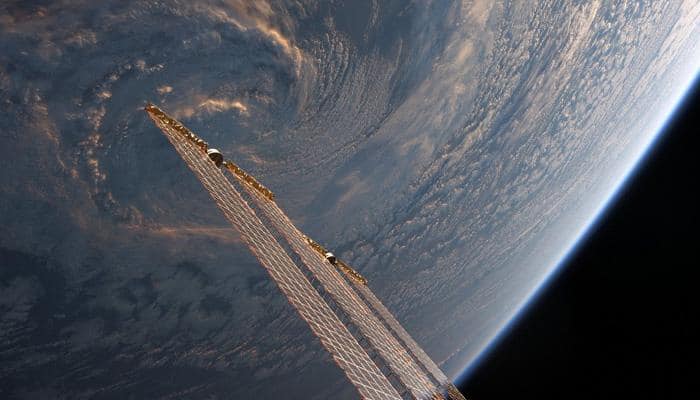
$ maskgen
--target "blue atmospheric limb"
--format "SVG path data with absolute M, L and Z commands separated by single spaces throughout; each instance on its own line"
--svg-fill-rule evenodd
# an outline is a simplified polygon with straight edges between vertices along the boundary
M 493 337 L 474 359 L 470 364 L 466 365 L 454 382 L 459 385 L 477 368 L 482 361 L 502 340 L 525 315 L 529 307 L 542 293 L 568 262 L 578 249 L 595 230 L 605 216 L 607 211 L 624 191 L 631 179 L 635 177 L 638 171 L 644 164 L 650 152 L 656 147 L 657 143 L 662 137 L 668 123 L 674 119 L 675 115 L 687 99 L 693 88 L 700 84 L 700 74 L 694 68 L 686 84 L 681 86 L 676 102 L 670 102 L 668 108 L 659 113 L 658 123 L 649 130 L 649 137 L 640 147 L 633 159 L 634 160 L 617 185 L 583 226 L 568 245 L 563 247 L 564 251 L 558 261 L 546 273 L 541 280 L 515 309 L 512 316 L 498 329 Z

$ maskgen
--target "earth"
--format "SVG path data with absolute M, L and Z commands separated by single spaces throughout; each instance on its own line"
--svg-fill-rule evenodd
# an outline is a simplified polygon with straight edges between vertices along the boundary
M 370 287 L 453 380 L 467 373 L 574 248 L 656 137 L 700 69 L 700 3 L 694 0 L 586 1 L 349 1 L 283 0 L 165 1 L 4 1 L 0 7 L 0 363 L 0 397 L 9 399 L 140 398 L 354 398 L 358 395 L 224 219 L 196 179 L 142 110 L 148 100 L 162 107 L 267 185 L 300 228 L 367 276 Z

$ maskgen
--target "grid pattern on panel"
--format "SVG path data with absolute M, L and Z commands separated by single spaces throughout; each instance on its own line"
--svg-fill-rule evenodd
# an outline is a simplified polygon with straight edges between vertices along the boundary
M 415 341 L 391 313 L 367 286 L 359 284 L 353 282 L 353 286 L 361 296 L 382 320 L 418 361 L 433 377 L 447 393 L 451 400 L 465 400 L 464 396 L 459 392 L 440 369 Z
M 413 339 L 368 287 L 361 285 L 354 285 L 355 288 L 370 306 L 381 318 L 394 333 L 404 344 L 415 357 L 434 377 L 440 384 L 445 384 L 450 383 L 448 379 L 440 369 Z
M 448 394 L 448 398 L 451 400 L 466 400 L 465 396 L 464 396 L 451 382 L 446 385 L 446 387 Z
M 212 196 L 226 217 L 241 233 L 242 238 L 262 264 L 290 302 L 297 310 L 361 395 L 364 399 L 400 399 L 401 397 L 360 345 L 311 285 L 300 270 L 270 233 L 232 185 L 198 145 L 182 135 L 181 130 L 174 129 L 173 125 L 177 121 L 149 112 L 149 115 L 163 132 Z
M 353 324 L 358 327 L 362 335 L 385 361 L 393 372 L 416 399 L 426 399 L 441 398 L 440 390 L 431 380 L 413 358 L 370 309 L 334 267 L 309 246 L 302 234 L 293 224 L 276 203 L 266 198 L 253 187 L 240 180 L 242 185 L 253 199 L 258 207 L 268 216 L 270 221 L 281 234 L 287 239 L 291 246 L 333 299 L 348 316 Z

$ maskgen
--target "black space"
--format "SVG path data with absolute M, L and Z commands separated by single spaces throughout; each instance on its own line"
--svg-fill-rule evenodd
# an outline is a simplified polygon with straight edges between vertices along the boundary
M 698 362 L 690 356 L 691 342 L 700 338 L 692 323 L 698 323 L 699 313 L 694 305 L 699 282 L 691 278 L 691 272 L 698 268 L 700 242 L 698 233 L 699 213 L 698 120 L 700 113 L 700 82 L 693 90 L 637 173 L 602 219 L 600 224 L 573 256 L 558 277 L 502 341 L 462 383 L 460 389 L 472 400 L 520 398 L 557 399 L 660 399 L 695 398 L 700 388 L 697 372 Z

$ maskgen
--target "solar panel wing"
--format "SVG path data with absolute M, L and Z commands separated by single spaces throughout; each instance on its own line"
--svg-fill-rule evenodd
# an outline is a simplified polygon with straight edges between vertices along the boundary
M 390 329 L 394 335 L 402 341 L 405 346 L 415 358 L 432 376 L 434 380 L 438 382 L 443 390 L 447 392 L 450 400 L 465 400 L 464 396 L 458 391 L 447 377 L 417 343 L 369 288 L 365 285 L 357 284 L 353 282 L 353 286 L 368 304 Z
M 292 248 L 300 257 L 303 262 L 311 271 L 313 275 L 323 286 L 333 299 L 348 316 L 352 323 L 358 327 L 362 335 L 385 361 L 394 373 L 416 399 L 432 399 L 440 395 L 441 391 L 431 380 L 406 349 L 384 325 L 341 275 L 335 267 L 310 247 L 304 236 L 277 205 L 258 190 L 237 175 L 233 174 L 249 194 L 255 203 L 268 218 L 269 223 L 286 238 Z
M 291 303 L 297 310 L 364 399 L 397 400 L 402 398 L 357 341 L 316 291 L 293 261 L 263 224 L 255 213 L 217 167 L 206 155 L 206 144 L 181 124 L 168 116 L 155 106 L 148 106 L 146 111 L 211 195 L 228 220 L 238 229 L 244 241 L 255 255 Z

